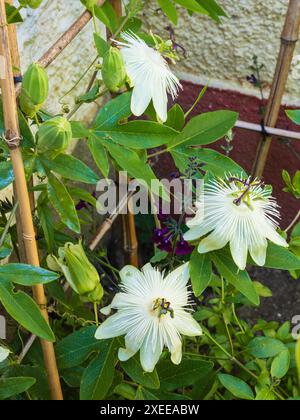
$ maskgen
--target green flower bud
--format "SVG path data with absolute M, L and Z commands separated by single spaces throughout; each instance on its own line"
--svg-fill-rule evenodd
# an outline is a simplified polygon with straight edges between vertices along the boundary
M 37 113 L 44 103 L 48 96 L 49 88 L 48 78 L 47 74 L 43 68 L 38 64 L 34 63 L 29 66 L 23 78 L 22 87 L 20 98 L 20 106 L 23 112 L 27 115 L 32 118 Z
M 20 5 L 22 5 L 24 7 L 29 7 L 33 9 L 37 9 L 41 4 L 43 0 L 19 0 Z
M 38 152 L 43 153 L 47 152 L 51 152 L 53 157 L 61 153 L 65 152 L 69 145 L 72 139 L 72 130 L 71 126 L 69 122 L 65 117 L 57 116 L 41 124 L 37 133 L 38 140 L 37 145 Z
M 73 290 L 79 295 L 84 302 L 88 302 L 99 303 L 103 296 L 103 289 L 100 282 L 100 278 L 98 273 L 94 266 L 90 262 L 87 257 L 81 243 L 75 245 L 71 243 L 66 243 L 64 247 L 59 249 L 59 259 L 52 255 L 47 258 L 48 267 L 55 271 L 62 272 Z
M 127 75 L 123 58 L 119 49 L 115 47 L 111 47 L 105 54 L 103 58 L 102 69 L 102 77 L 103 81 L 108 89 L 112 92 L 117 92 L 125 83 Z

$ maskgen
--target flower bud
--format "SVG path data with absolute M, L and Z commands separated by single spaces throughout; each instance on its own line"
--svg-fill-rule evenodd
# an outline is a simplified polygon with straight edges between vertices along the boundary
M 115 47 L 111 47 L 105 54 L 103 58 L 102 69 L 102 77 L 103 81 L 108 89 L 112 92 L 117 92 L 124 84 L 126 80 L 126 71 L 124 62 L 123 58 L 119 49 Z
M 34 63 L 29 66 L 23 78 L 22 87 L 20 98 L 20 106 L 23 112 L 27 115 L 32 118 L 40 109 L 47 98 L 49 90 L 48 78 L 47 74 L 43 68 L 38 64 Z
M 47 258 L 48 267 L 55 271 L 59 271 L 62 272 L 73 290 L 77 293 L 84 302 L 92 302 L 99 303 L 103 296 L 103 289 L 100 282 L 100 278 L 98 273 L 94 266 L 90 262 L 87 257 L 81 243 L 75 245 L 71 243 L 66 243 L 64 247 L 59 249 L 59 259 L 52 255 Z
M 71 126 L 69 122 L 65 117 L 57 116 L 45 122 L 40 126 L 37 134 L 38 138 L 37 148 L 40 153 L 51 152 L 53 157 L 59 154 L 64 152 L 68 147 L 72 139 L 72 130 Z
M 37 9 L 41 4 L 43 0 L 19 0 L 20 5 L 24 7 L 29 7 L 33 9 Z

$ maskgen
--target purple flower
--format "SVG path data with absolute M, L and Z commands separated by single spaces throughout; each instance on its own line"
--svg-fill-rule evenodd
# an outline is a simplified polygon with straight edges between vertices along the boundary
M 153 240 L 155 244 L 160 244 L 164 239 L 165 235 L 169 233 L 169 229 L 166 227 L 162 229 L 155 229 L 154 232 Z
M 186 241 L 182 238 L 181 239 L 176 245 L 176 255 L 181 256 L 183 256 L 188 255 L 192 253 L 194 248 Z

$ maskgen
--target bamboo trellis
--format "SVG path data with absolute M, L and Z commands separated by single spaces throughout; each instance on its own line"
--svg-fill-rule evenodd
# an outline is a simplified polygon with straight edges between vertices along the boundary
M 9 40 L 8 26 L 6 17 L 5 0 L 0 0 L 0 49 L 2 54 L 4 67 L 4 74 L 2 75 L 1 85 L 3 105 L 3 110 L 5 130 L 5 137 L 9 149 L 15 177 L 15 187 L 21 215 L 21 221 L 23 240 L 27 262 L 32 265 L 39 266 L 39 258 L 33 221 L 31 211 L 31 207 L 20 144 L 21 139 L 19 125 L 12 63 Z M 41 342 L 51 395 L 52 399 L 59 400 L 63 399 L 59 375 L 57 367 L 53 343 L 41 339 Z M 46 321 L 48 321 L 47 303 L 43 285 L 37 285 L 33 287 L 33 294 L 42 314 Z
M 16 190 L 22 215 L 22 228 L 28 263 L 39 265 L 39 261 L 35 239 L 29 196 L 25 178 L 24 168 L 19 145 L 12 147 L 12 140 L 20 137 L 15 96 L 20 93 L 20 85 L 15 88 L 13 84 L 12 61 L 16 63 L 18 58 L 17 43 L 13 44 L 10 54 L 9 45 L 9 40 L 16 38 L 13 25 L 7 26 L 4 0 L 0 0 L 0 38 L 4 57 L 7 64 L 5 79 L 1 81 L 6 131 L 6 135 L 11 149 L 11 154 L 16 180 Z M 300 0 L 290 0 L 286 21 L 283 33 L 281 50 L 278 59 L 278 63 L 270 97 L 267 116 L 265 120 L 265 130 L 268 134 L 283 137 L 300 140 L 300 133 L 276 129 L 275 127 L 293 55 L 295 44 L 298 38 L 300 19 Z M 89 22 L 93 16 L 86 10 L 38 61 L 41 66 L 45 68 L 49 66 L 74 39 Z M 45 362 L 49 377 L 52 399 L 63 399 L 55 359 L 54 351 L 52 343 L 42 342 L 45 355 Z M 256 167 L 256 173 L 261 175 L 266 162 L 271 142 L 270 136 L 262 143 L 258 155 Z M 98 231 L 91 248 L 95 248 L 113 223 L 117 217 L 113 217 L 105 221 Z M 48 319 L 44 292 L 42 286 L 36 286 L 34 292 L 35 298 L 39 304 L 43 315 Z M 262 132 L 262 126 L 239 121 L 236 126 L 248 130 Z M 120 0 L 110 0 L 119 15 L 122 9 Z M 98 5 L 102 6 L 106 0 L 99 0 Z M 117 208 L 121 209 L 126 204 L 122 203 Z M 134 236 L 131 223 L 131 234 L 134 241 Z M 127 199 L 131 198 L 129 193 Z
M 300 0 L 290 0 L 284 26 L 281 37 L 281 46 L 277 61 L 277 65 L 274 77 L 265 117 L 264 122 L 265 125 L 271 127 L 275 127 L 277 122 L 283 97 L 285 90 L 296 44 L 299 36 L 300 20 Z M 262 140 L 258 148 L 256 160 L 253 169 L 253 174 L 258 177 L 262 177 L 267 160 L 272 141 L 272 137 L 266 135 Z

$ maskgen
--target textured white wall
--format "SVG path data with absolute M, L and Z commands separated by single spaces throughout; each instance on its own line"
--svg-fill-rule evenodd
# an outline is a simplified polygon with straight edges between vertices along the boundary
M 189 16 L 185 11 L 181 14 L 176 32 L 177 42 L 183 45 L 188 55 L 187 59 L 182 59 L 177 69 L 183 78 L 201 82 L 211 80 L 211 84 L 222 87 L 237 89 L 245 89 L 254 94 L 252 87 L 244 80 L 250 72 L 253 56 L 257 55 L 260 62 L 265 64 L 266 68 L 263 72 L 263 78 L 267 83 L 271 83 L 279 47 L 280 36 L 289 0 L 242 0 L 238 1 L 228 0 L 218 0 L 230 16 L 218 25 L 209 18 L 197 15 Z M 19 41 L 24 69 L 31 62 L 39 58 L 42 54 L 74 20 L 83 11 L 83 7 L 79 0 L 44 0 L 43 5 L 40 9 L 24 11 L 25 22 L 19 26 Z M 57 99 L 73 85 L 93 59 L 95 54 L 91 37 L 93 29 L 91 23 L 66 50 L 49 68 L 48 72 L 51 83 L 51 94 L 48 103 L 52 111 L 59 111 L 60 107 Z M 145 9 L 146 25 L 166 37 L 167 33 L 164 29 L 168 23 L 167 19 L 161 20 L 162 15 L 157 13 L 157 2 L 150 1 L 150 5 Z M 287 92 L 290 96 L 290 102 L 294 102 L 300 95 L 300 82 L 290 77 Z M 85 85 L 84 81 L 67 99 L 71 102 L 72 97 L 81 92 Z M 300 54 L 300 44 L 296 52 Z
M 218 25 L 208 18 L 203 16 L 197 15 L 190 16 L 184 12 L 179 19 L 179 26 L 175 28 L 177 42 L 186 48 L 188 57 L 179 64 L 179 69 L 183 78 L 188 80 L 204 82 L 211 80 L 211 84 L 220 87 L 246 90 L 253 94 L 253 90 L 245 80 L 250 71 L 254 54 L 257 55 L 260 62 L 264 63 L 266 67 L 262 75 L 265 82 L 271 83 L 280 43 L 280 37 L 289 0 L 241 0 L 237 1 L 229 0 L 218 0 L 230 17 L 222 19 L 222 23 Z M 147 15 L 149 26 L 163 35 L 166 33 L 163 28 L 167 26 L 167 19 L 161 24 L 161 15 L 155 14 L 156 5 L 154 3 Z M 291 97 L 288 102 L 293 102 L 300 97 L 300 82 L 290 77 L 287 92 Z M 300 54 L 300 43 L 299 43 L 296 54 Z
M 19 25 L 18 30 L 19 45 L 23 71 L 32 62 L 37 60 L 79 16 L 84 11 L 84 7 L 79 0 L 44 0 L 42 5 L 38 10 L 27 9 L 21 12 L 24 17 L 24 23 Z M 61 107 L 59 100 L 78 80 L 96 56 L 96 53 L 93 46 L 93 28 L 91 22 L 81 33 L 55 61 L 47 70 L 49 77 L 51 86 L 49 99 L 47 105 L 51 111 L 57 113 L 61 111 Z M 63 100 L 71 105 L 74 98 L 83 92 L 88 82 L 90 76 L 90 72 L 75 90 Z M 82 107 L 80 112 L 83 113 L 85 107 Z

